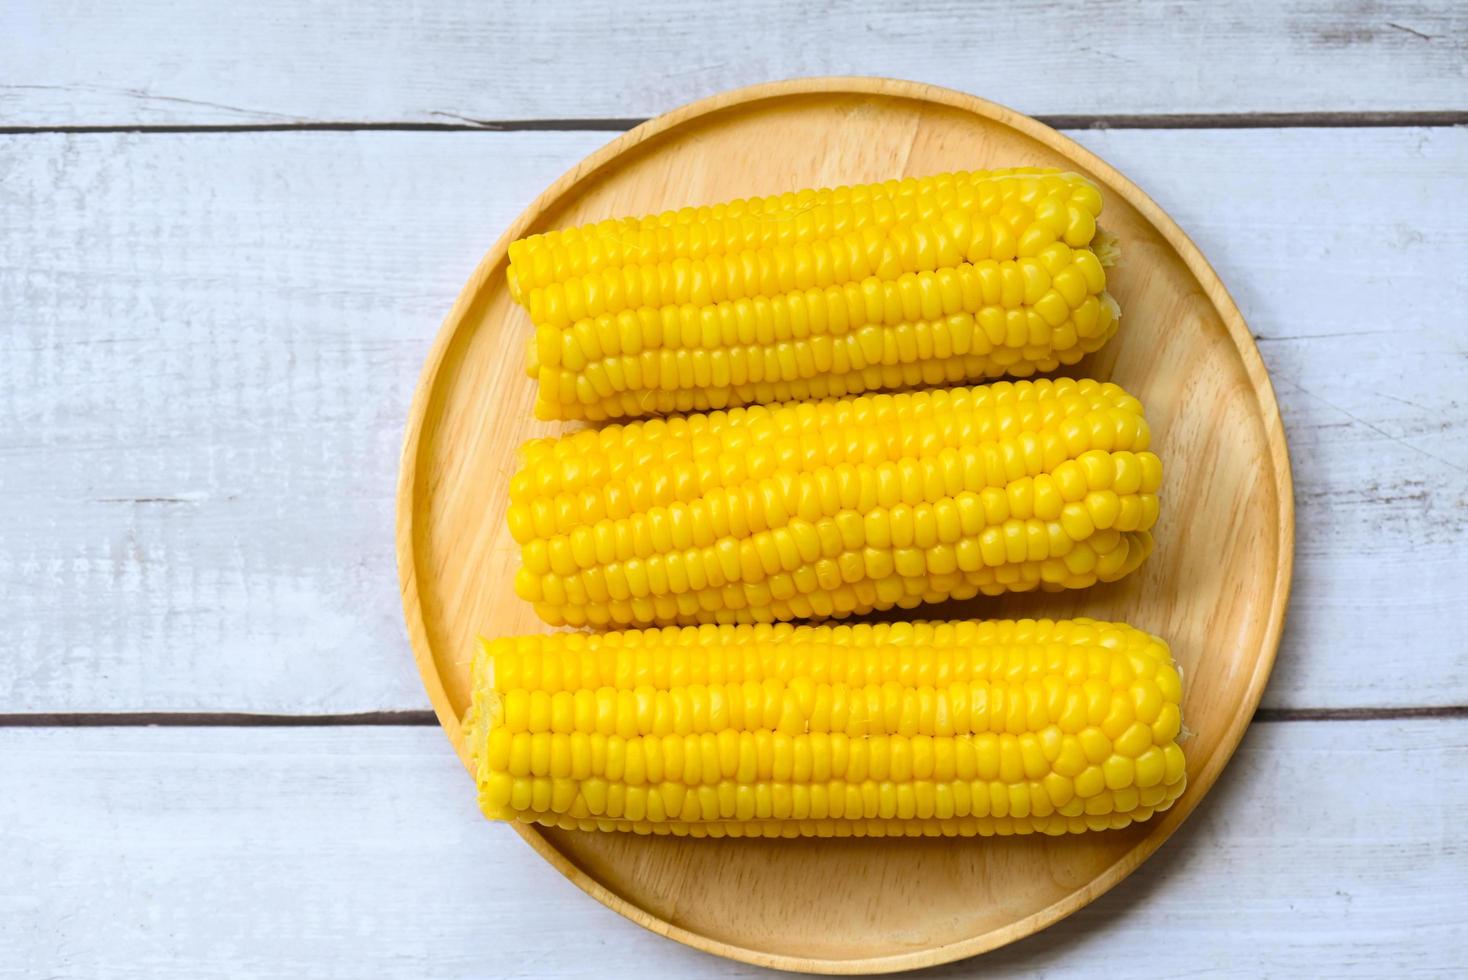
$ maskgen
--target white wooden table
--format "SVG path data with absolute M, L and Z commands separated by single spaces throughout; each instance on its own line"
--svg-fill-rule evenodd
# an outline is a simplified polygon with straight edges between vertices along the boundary
M 480 254 L 542 186 L 635 120 L 732 85 L 806 73 L 885 73 L 962 88 L 1051 120 L 1138 181 L 1195 237 L 1233 292 L 1258 338 L 1284 409 L 1298 490 L 1298 570 L 1286 639 L 1257 723 L 1210 799 L 1156 858 L 1099 902 L 1036 938 L 931 976 L 1463 975 L 1468 948 L 1468 302 L 1468 6 L 1448 0 L 1317 3 L 926 3 L 740 4 L 659 0 L 617 13 L 612 2 L 400 3 L 20 0 L 0 6 L 0 977 L 749 976 L 761 971 L 713 959 L 645 933 L 572 888 L 507 830 L 480 820 L 460 766 L 432 721 L 403 634 L 393 552 L 393 496 L 401 426 L 428 341 Z

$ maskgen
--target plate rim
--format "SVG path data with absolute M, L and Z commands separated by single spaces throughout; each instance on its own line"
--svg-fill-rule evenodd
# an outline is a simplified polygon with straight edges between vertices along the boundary
M 1243 697 L 1215 752 L 1182 799 L 1159 820 L 1159 833 L 1150 833 L 1089 882 L 1027 917 L 957 942 L 891 955 L 843 959 L 776 954 L 729 943 L 677 926 L 607 888 L 555 848 L 538 827 L 516 823 L 511 827 L 549 864 L 598 902 L 654 933 L 702 951 L 752 965 L 798 972 L 837 975 L 869 974 L 936 966 L 991 951 L 1039 932 L 1092 902 L 1120 882 L 1167 841 L 1207 794 L 1235 752 L 1254 715 L 1275 664 L 1292 587 L 1295 532 L 1293 478 L 1283 422 L 1268 370 L 1238 307 L 1207 259 L 1177 223 L 1131 180 L 1087 148 L 1042 122 L 993 101 L 931 84 L 877 76 L 819 76 L 765 82 L 729 90 L 684 105 L 643 122 L 588 155 L 537 195 L 482 257 L 437 332 L 413 393 L 400 457 L 396 504 L 396 553 L 407 632 L 413 656 L 439 722 L 467 768 L 469 762 L 459 720 L 450 703 L 427 639 L 417 577 L 414 530 L 417 465 L 425 419 L 447 354 L 466 322 L 466 315 L 514 239 L 575 186 L 633 148 L 671 129 L 731 107 L 791 96 L 820 95 L 875 95 L 950 107 L 1015 130 L 1084 165 L 1131 205 L 1159 232 L 1203 288 L 1242 361 L 1258 406 L 1280 506 L 1275 575 L 1262 647 Z

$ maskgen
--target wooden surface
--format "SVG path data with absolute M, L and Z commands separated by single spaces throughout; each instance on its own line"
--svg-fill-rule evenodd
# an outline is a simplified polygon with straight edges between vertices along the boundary
M 366 121 L 475 126 L 482 122 L 644 118 L 722 90 L 799 75 L 860 74 L 912 78 L 969 91 L 1038 115 L 1095 115 L 1373 111 L 1462 112 L 1468 16 L 1460 3 L 1395 0 L 1338 3 L 1301 1 L 1180 4 L 1167 0 L 1003 1 L 934 0 L 914 5 L 834 0 L 814 12 L 783 0 L 707 3 L 661 0 L 635 4 L 503 0 L 489 6 L 469 0 L 422 4 L 323 4 L 313 13 L 294 0 L 233 5 L 182 0 L 142 0 L 116 5 L 87 0 L 23 0 L 0 15 L 0 86 L 0 112 L 12 125 L 174 125 Z
M 172 978 L 421 977 L 508 978 L 771 977 L 772 972 L 722 960 L 651 935 L 593 901 L 545 865 L 507 826 L 486 824 L 463 790 L 464 772 L 435 728 L 9 730 L 0 737 L 0 863 L 8 879 L 0 894 L 0 976 Z M 1255 724 L 1207 801 L 1162 850 L 1100 900 L 1035 937 L 972 960 L 906 976 L 930 980 L 981 977 L 1343 976 L 1448 977 L 1460 973 L 1468 934 L 1467 856 L 1458 830 L 1467 785 L 1468 719 Z
M 508 294 L 506 245 L 515 238 L 619 215 L 655 213 L 689 202 L 712 203 L 797 188 L 1002 166 L 1016 160 L 1079 171 L 1098 183 L 1106 202 L 1102 225 L 1122 243 L 1123 259 L 1107 276 L 1107 289 L 1121 305 L 1124 328 L 1106 348 L 1075 367 L 1076 376 L 1113 379 L 1143 401 L 1165 472 L 1156 550 L 1140 570 L 1118 583 L 1083 591 L 948 603 L 931 611 L 937 617 L 1083 616 L 1128 622 L 1167 637 L 1184 676 L 1189 790 L 1166 814 L 1122 832 L 1071 837 L 949 841 L 706 841 L 568 832 L 517 824 L 519 835 L 588 893 L 650 930 L 740 961 L 810 972 L 873 973 L 945 963 L 1015 942 L 1085 905 L 1125 876 L 1162 843 L 1200 802 L 1231 754 L 1261 697 L 1279 641 L 1293 562 L 1294 511 L 1289 466 L 1276 402 L 1253 338 L 1211 268 L 1171 220 L 1123 176 L 1062 135 L 1004 108 L 947 90 L 892 80 L 832 79 L 767 84 L 724 94 L 657 118 L 576 165 L 519 216 L 477 267 L 433 344 L 410 411 L 399 486 L 398 557 L 409 638 L 436 713 L 467 766 L 470 762 L 459 722 L 469 705 L 469 654 L 476 638 L 545 630 L 513 588 L 519 553 L 505 523 L 509 479 L 525 439 L 576 427 L 534 422 L 535 389 L 518 356 L 533 327 Z
M 1041 936 L 926 976 L 1263 975 L 1448 976 L 1468 960 L 1468 860 L 1460 836 L 1468 695 L 1468 471 L 1461 316 L 1468 294 L 1463 173 L 1468 131 L 1443 124 L 1468 112 L 1462 5 L 1443 2 L 1195 5 L 1137 19 L 1099 3 L 1085 21 L 1059 3 L 1005 14 L 1005 40 L 932 4 L 898 19 L 886 4 L 846 4 L 847 20 L 797 35 L 769 31 L 773 7 L 740 19 L 727 4 L 668 8 L 668 35 L 715 23 L 722 47 L 611 56 L 612 16 L 541 4 L 513 23 L 468 4 L 211 5 L 36 3 L 0 5 L 0 637 L 0 977 L 767 975 L 659 940 L 588 900 L 511 835 L 478 820 L 407 656 L 392 560 L 392 499 L 402 422 L 427 345 L 476 260 L 539 189 L 616 133 L 589 131 L 401 132 L 396 123 L 462 114 L 529 121 L 639 117 L 741 81 L 835 70 L 888 71 L 961 87 L 1085 126 L 1102 115 L 1126 128 L 1070 133 L 1133 178 L 1181 223 L 1217 267 L 1256 335 L 1279 394 L 1293 456 L 1298 502 L 1297 576 L 1286 635 L 1258 724 L 1202 809 L 1134 877 Z M 550 22 L 601 42 L 557 60 L 540 43 Z M 390 727 L 283 727 L 341 712 Z M 189 721 L 224 727 L 133 730 L 125 725 Z M 269 713 L 260 729 L 224 712 Z M 142 132 L 59 133 L 83 125 Z

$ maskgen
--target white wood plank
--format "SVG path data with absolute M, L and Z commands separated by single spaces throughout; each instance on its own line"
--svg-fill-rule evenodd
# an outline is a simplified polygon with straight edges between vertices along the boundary
M 433 729 L 158 729 L 6 730 L 0 733 L 0 829 L 0 962 L 28 975 L 132 978 L 439 976 L 549 977 L 752 976 L 763 972 L 714 959 L 644 932 L 578 892 L 502 826 L 485 824 L 474 809 L 470 784 L 441 734 Z M 923 976 L 1331 976 L 1358 975 L 1446 976 L 1468 959 L 1468 857 L 1457 829 L 1468 797 L 1468 721 L 1256 725 L 1210 799 L 1164 849 L 1106 897 L 1040 936 L 989 956 Z
M 221 710 L 312 713 L 427 707 L 403 637 L 393 555 L 393 491 L 402 421 L 429 340 L 479 254 L 537 190 L 603 140 L 603 133 L 288 133 L 275 134 L 11 136 L 0 144 L 0 472 L 0 712 Z M 1298 484 L 1299 570 L 1286 642 L 1265 703 L 1281 708 L 1468 703 L 1468 613 L 1461 602 L 1468 575 L 1468 454 L 1463 406 L 1465 344 L 1454 327 L 1468 302 L 1468 237 L 1461 186 L 1468 130 L 1458 129 L 1119 131 L 1078 135 L 1153 191 L 1214 260 L 1262 340 L 1285 408 Z
M 406 648 L 393 548 L 394 492 L 403 421 L 429 340 L 481 253 L 544 183 L 605 138 L 586 134 L 547 134 L 530 141 L 498 135 L 342 134 L 293 135 L 21 137 L 0 141 L 0 224 L 8 229 L 0 245 L 0 389 L 0 622 L 13 655 L 0 660 L 0 711 L 123 708 L 354 711 L 427 705 Z
M 1093 0 L 1087 3 L 940 0 L 914 5 L 844 0 L 815 9 L 778 0 L 727 3 L 663 0 L 634 4 L 516 0 L 488 5 L 470 0 L 422 4 L 344 2 L 144 0 L 121 4 L 82 0 L 22 0 L 0 12 L 0 121 L 7 125 L 276 123 L 300 121 L 420 121 L 644 117 L 734 86 L 799 75 L 868 74 L 905 77 L 967 90 L 1032 113 L 1095 114 L 1359 110 L 1460 110 L 1468 106 L 1468 12 L 1452 0 L 1392 0 L 1339 5 L 1296 0 L 1179 5 L 1168 0 Z

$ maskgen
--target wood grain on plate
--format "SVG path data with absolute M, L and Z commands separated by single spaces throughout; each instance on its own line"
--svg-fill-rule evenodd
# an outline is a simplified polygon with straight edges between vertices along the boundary
M 542 187 L 612 136 L 604 133 L 255 132 L 251 133 L 0 135 L 0 311 L 0 532 L 0 614 L 10 646 L 0 661 L 0 713 L 165 711 L 309 714 L 427 709 L 425 691 L 408 657 L 388 534 L 402 427 L 425 348 L 475 260 Z M 1468 570 L 1468 427 L 1463 391 L 1464 345 L 1453 311 L 1468 308 L 1468 245 L 1460 193 L 1468 127 L 1076 131 L 1070 135 L 1132 177 L 1188 231 L 1223 277 L 1256 335 L 1282 405 L 1297 490 L 1297 564 L 1286 631 L 1263 705 L 1274 710 L 1468 704 L 1468 610 L 1461 601 Z M 1411 649 L 1412 671 L 1378 653 L 1384 647 Z
M 1448 110 L 1465 109 L 1463 61 L 1468 19 L 1461 4 L 1415 0 L 1361 0 L 1351 3 L 1281 0 L 1186 4 L 1163 0 L 1014 3 L 1010 0 L 930 0 L 921 4 L 842 0 L 814 9 L 782 0 L 712 3 L 663 0 L 611 5 L 590 0 L 440 0 L 432 4 L 265 0 L 248 4 L 170 0 L 69 4 L 63 17 L 43 2 L 0 6 L 0 125 L 196 125 L 398 122 L 471 125 L 477 121 L 644 117 L 696 96 L 768 79 L 836 72 L 901 76 L 978 92 L 1031 112 L 1093 115 Z
M 520 235 L 597 218 L 804 187 L 1017 163 L 1077 168 L 1100 182 L 1108 201 L 1103 221 L 1122 241 L 1125 262 L 1110 284 L 1124 311 L 1121 336 L 1076 373 L 1115 378 L 1144 400 L 1167 471 L 1158 551 L 1130 580 L 1076 594 L 954 604 L 931 610 L 935 615 L 1084 615 L 1123 619 L 1169 638 L 1187 679 L 1189 791 L 1167 815 L 1121 832 L 1064 838 L 949 841 L 697 841 L 518 829 L 533 847 L 595 897 L 648 928 L 711 952 L 764 965 L 823 972 L 875 972 L 951 961 L 1019 939 L 1086 904 L 1134 868 L 1171 833 L 1212 784 L 1241 736 L 1264 689 L 1282 626 L 1292 559 L 1293 511 L 1283 431 L 1266 372 L 1242 319 L 1205 260 L 1165 214 L 1120 174 L 1058 133 L 993 104 L 932 87 L 873 79 L 827 79 L 756 86 L 692 105 L 646 124 L 584 161 L 531 205 L 480 264 L 433 347 L 410 417 L 399 488 L 399 559 L 410 638 L 440 722 L 464 756 L 458 719 L 466 704 L 467 658 L 476 633 L 499 635 L 541 628 L 510 586 L 518 554 L 502 520 L 518 442 L 553 429 L 530 420 L 531 386 L 519 359 L 527 323 L 504 289 L 504 245 Z

